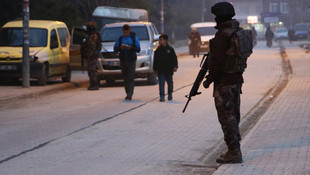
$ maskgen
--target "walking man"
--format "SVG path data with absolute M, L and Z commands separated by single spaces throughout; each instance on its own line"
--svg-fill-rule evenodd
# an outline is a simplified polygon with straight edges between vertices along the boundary
M 88 90 L 99 90 L 99 83 L 97 75 L 97 69 L 96 65 L 98 60 L 101 48 L 101 35 L 96 31 L 97 29 L 97 25 L 95 22 L 91 21 L 86 24 L 88 37 L 87 38 L 83 43 L 81 47 L 81 50 L 82 62 L 85 58 L 87 62 L 87 69 L 89 78 L 89 82 L 90 84 L 88 88 Z
M 154 54 L 154 63 L 153 68 L 158 77 L 159 81 L 159 86 L 160 102 L 164 102 L 165 100 L 165 82 L 167 82 L 168 88 L 168 100 L 170 101 L 172 100 L 173 84 L 173 73 L 177 71 L 178 65 L 177 57 L 173 48 L 167 43 L 169 37 L 165 34 L 161 34 L 159 38 L 159 46 L 156 50 Z
M 206 81 L 203 82 L 204 87 L 208 88 L 211 83 L 214 82 L 214 90 L 213 95 L 218 116 L 218 119 L 221 125 L 224 136 L 224 140 L 226 143 L 228 150 L 225 154 L 221 155 L 216 161 L 218 163 L 242 163 L 242 156 L 240 148 L 240 142 L 241 138 L 239 130 L 240 114 L 240 100 L 241 88 L 243 81 L 242 71 L 238 70 L 235 66 L 238 61 L 238 57 L 235 57 L 237 50 L 232 41 L 232 37 L 239 27 L 239 22 L 232 18 L 235 14 L 234 7 L 229 2 L 219 2 L 212 7 L 211 11 L 215 16 L 215 20 L 217 24 L 216 29 L 218 30 L 214 39 L 211 40 L 211 55 L 208 60 L 209 66 L 209 73 Z
M 130 26 L 126 23 L 123 27 L 123 35 L 119 37 L 116 41 L 114 46 L 114 50 L 115 52 L 119 52 L 119 56 L 121 69 L 124 80 L 124 85 L 125 89 L 127 96 L 126 94 L 125 100 L 131 100 L 134 92 L 134 83 L 136 64 L 137 56 L 136 52 L 140 52 L 140 43 L 135 33 L 131 31 Z

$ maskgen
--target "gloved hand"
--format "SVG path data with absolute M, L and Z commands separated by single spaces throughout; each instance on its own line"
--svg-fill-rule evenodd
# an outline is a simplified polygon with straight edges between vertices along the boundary
M 206 79 L 203 83 L 204 88 L 207 88 L 205 89 L 209 88 L 209 87 L 212 82 L 208 81 L 208 79 Z

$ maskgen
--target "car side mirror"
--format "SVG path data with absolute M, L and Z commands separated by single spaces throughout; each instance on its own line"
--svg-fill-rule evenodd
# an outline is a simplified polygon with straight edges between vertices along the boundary
M 156 41 L 160 41 L 159 40 L 160 35 L 155 35 L 153 39 L 154 43 Z

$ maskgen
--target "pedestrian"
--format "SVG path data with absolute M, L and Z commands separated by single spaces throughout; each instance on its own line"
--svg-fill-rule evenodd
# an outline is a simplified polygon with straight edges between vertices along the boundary
M 196 29 L 194 26 L 192 29 L 192 31 L 189 37 L 190 42 L 189 45 L 190 55 L 193 55 L 194 59 L 197 55 L 198 58 L 199 56 L 201 41 L 201 37 L 200 34 Z
M 165 34 L 161 34 L 159 38 L 159 45 L 154 54 L 154 61 L 153 68 L 158 77 L 159 81 L 159 88 L 160 102 L 164 102 L 165 100 L 165 82 L 167 82 L 168 88 L 168 100 L 171 101 L 173 97 L 172 98 L 173 86 L 173 73 L 177 71 L 178 67 L 178 64 L 177 57 L 173 48 L 167 43 L 169 37 Z
M 291 45 L 295 37 L 295 29 L 294 31 L 293 27 L 291 27 L 288 32 L 288 38 Z
M 252 37 L 253 41 L 253 48 L 257 43 L 257 32 L 254 26 L 251 28 Z
M 241 89 L 243 82 L 243 72 L 239 70 L 239 66 L 235 67 L 230 65 L 237 65 L 239 58 L 236 56 L 238 52 L 236 45 L 234 45 L 232 41 L 233 35 L 239 28 L 239 22 L 232 18 L 236 14 L 232 4 L 227 2 L 218 2 L 211 9 L 212 14 L 214 14 L 217 25 L 215 28 L 218 30 L 215 35 L 215 38 L 210 41 L 211 54 L 208 59 L 209 73 L 206 80 L 203 84 L 205 88 L 208 88 L 213 81 L 214 85 L 213 95 L 219 121 L 221 125 L 224 136 L 224 140 L 227 146 L 228 150 L 225 154 L 221 155 L 216 161 L 218 163 L 242 163 L 242 155 L 240 147 L 240 143 L 241 137 L 239 129 L 240 115 L 240 99 Z M 247 42 L 252 42 L 252 40 L 248 40 Z
M 266 43 L 267 47 L 271 48 L 272 46 L 272 41 L 274 37 L 274 33 L 269 26 L 268 28 L 267 26 L 267 29 L 265 33 L 265 35 Z
M 84 58 L 87 62 L 87 68 L 89 80 L 89 84 L 88 90 L 99 90 L 99 82 L 97 74 L 97 66 L 96 68 L 98 58 L 99 58 L 101 47 L 101 36 L 97 31 L 97 25 L 95 22 L 91 21 L 86 24 L 88 37 L 86 39 L 82 44 L 81 47 L 81 52 L 82 60 L 80 61 L 84 61 Z
M 135 32 L 133 32 L 128 24 L 124 24 L 126 25 L 123 25 L 123 35 L 119 37 L 116 41 L 114 46 L 114 50 L 115 52 L 119 52 L 120 65 L 122 74 L 124 79 L 124 86 L 126 94 L 125 100 L 132 100 L 132 98 L 134 91 L 134 84 L 135 74 L 137 55 L 136 53 L 140 52 L 140 43 L 138 37 L 137 37 Z

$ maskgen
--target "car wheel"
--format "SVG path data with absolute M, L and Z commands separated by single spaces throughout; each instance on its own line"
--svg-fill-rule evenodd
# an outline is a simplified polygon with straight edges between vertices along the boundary
M 43 86 L 47 84 L 47 80 L 48 70 L 46 64 L 44 64 L 41 71 L 41 75 L 38 79 L 38 84 Z
M 70 82 L 71 80 L 71 70 L 69 66 L 68 66 L 64 77 L 62 77 L 62 81 L 65 82 Z
M 147 76 L 147 84 L 149 85 L 153 85 L 157 84 L 157 78 L 155 74 L 153 73 L 149 74 Z

